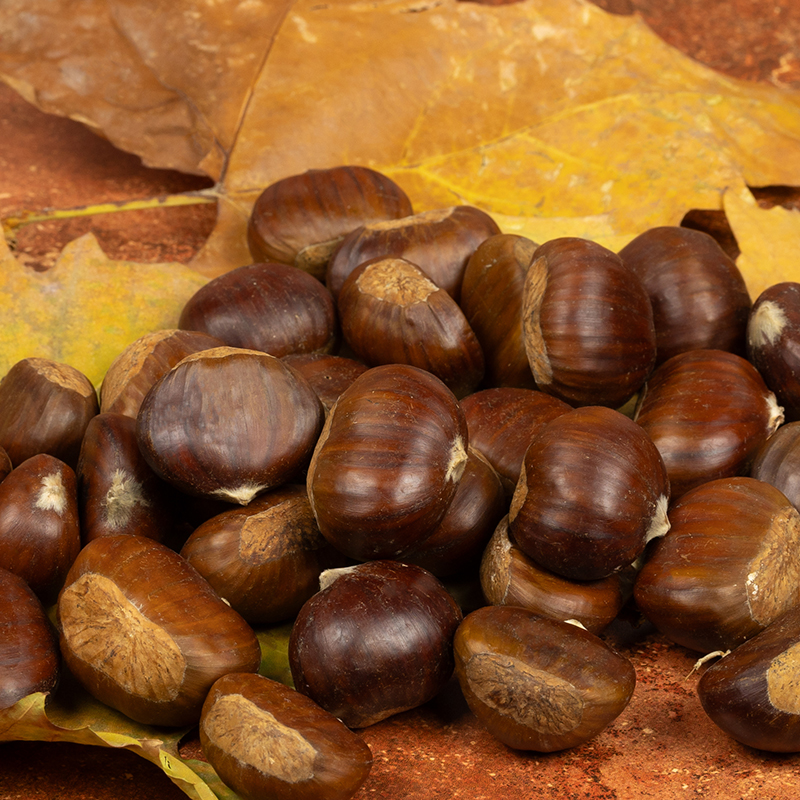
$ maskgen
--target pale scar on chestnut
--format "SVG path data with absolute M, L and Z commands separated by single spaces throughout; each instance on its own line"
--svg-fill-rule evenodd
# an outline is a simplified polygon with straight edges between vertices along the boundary
M 324 542 L 310 514 L 305 516 L 305 521 L 296 509 L 304 502 L 298 498 L 284 501 L 248 518 L 242 527 L 239 538 L 238 552 L 242 559 L 252 563 L 262 563 L 301 549 L 311 550 L 321 548 Z M 291 536 L 274 537 L 267 535 L 269 531 L 291 529 Z
M 747 599 L 752 619 L 761 624 L 767 624 L 797 602 L 797 588 L 800 583 L 800 514 L 791 506 L 774 516 L 769 532 L 751 563 L 746 582 Z
M 753 314 L 750 324 L 750 341 L 753 346 L 758 347 L 773 343 L 780 337 L 788 322 L 786 314 L 782 307 L 773 301 L 766 301 L 760 304 Z
M 552 383 L 553 375 L 552 367 L 548 357 L 541 327 L 541 312 L 545 291 L 548 281 L 547 259 L 540 257 L 531 264 L 527 273 L 523 293 L 523 324 L 525 351 L 536 383 L 540 385 L 548 385 Z
M 134 512 L 137 507 L 147 507 L 151 504 L 144 497 L 141 484 L 132 475 L 121 469 L 113 471 L 111 484 L 106 494 L 104 504 L 107 524 L 113 529 L 117 530 L 123 528 L 129 523 Z
M 450 217 L 455 211 L 454 207 L 435 209 L 414 214 L 411 222 L 406 218 L 402 218 L 380 221 L 366 226 L 367 229 L 376 231 L 389 230 L 406 227 L 410 224 L 429 223 L 434 223 L 442 221 Z
M 786 713 L 796 715 L 800 714 L 800 643 L 795 643 L 782 652 L 771 661 L 766 674 L 768 695 L 770 701 L 774 708 Z
M 65 487 L 60 473 L 53 473 L 43 477 L 34 504 L 37 509 L 45 511 L 53 511 L 60 516 L 62 515 L 67 505 L 67 496 Z
M 573 730 L 580 724 L 583 715 L 584 701 L 580 694 L 571 683 L 556 676 L 528 665 L 521 661 L 508 656 L 492 654 L 476 654 L 466 663 L 465 670 L 470 688 L 481 701 L 502 715 L 511 717 L 519 724 L 542 733 L 563 734 Z
M 75 656 L 104 674 L 128 693 L 161 702 L 174 699 L 179 694 L 187 664 L 180 649 L 170 635 L 159 626 L 146 618 L 110 579 L 94 573 L 86 573 L 64 589 L 59 604 L 59 613 L 63 634 L 70 649 Z
M 398 306 L 404 307 L 419 303 L 424 303 L 431 294 L 438 291 L 438 287 L 417 268 L 410 263 L 401 259 L 392 259 L 388 258 L 375 263 L 364 269 L 356 281 L 359 290 L 363 293 Z
M 60 364 L 51 362 L 45 359 L 30 358 L 29 363 L 35 368 L 36 372 L 52 383 L 74 391 L 85 397 L 89 396 L 94 391 L 92 386 L 82 374 L 73 369 Z
M 296 730 L 283 724 L 270 712 L 261 708 L 239 693 L 221 696 L 204 716 L 202 724 L 205 733 L 212 742 L 239 761 L 287 783 L 297 783 L 314 778 L 314 763 L 318 751 Z

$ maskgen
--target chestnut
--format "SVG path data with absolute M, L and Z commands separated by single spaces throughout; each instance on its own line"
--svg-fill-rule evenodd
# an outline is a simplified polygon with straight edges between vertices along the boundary
M 800 514 L 780 491 L 767 483 L 748 477 L 733 477 L 709 481 L 687 492 L 671 505 L 669 515 L 671 526 L 668 533 L 654 545 L 635 580 L 634 599 L 641 612 L 670 640 L 684 647 L 704 653 L 733 648 L 760 632 L 784 611 L 800 602 Z
M 232 673 L 219 678 L 212 686 L 203 707 L 199 727 L 199 738 L 205 756 L 223 782 L 244 800 L 261 800 L 265 798 L 299 800 L 347 800 L 355 794 L 369 775 L 372 763 L 371 749 L 360 736 L 304 695 L 276 681 L 251 673 Z
M 564 237 L 545 242 L 537 248 L 526 274 L 523 295 L 523 328 L 526 353 L 538 388 L 574 406 L 597 405 L 619 408 L 640 390 L 655 364 L 656 339 L 652 307 L 641 280 L 615 253 L 591 241 L 574 237 Z
M 68 669 L 95 698 L 142 724 L 180 727 L 197 723 L 207 694 L 215 680 L 230 672 L 257 672 L 261 658 L 259 642 L 251 627 L 213 591 L 209 583 L 177 553 L 152 539 L 131 535 L 100 537 L 85 545 L 73 564 L 58 599 L 57 616 L 61 652 Z
M 681 352 L 697 349 L 719 349 L 745 356 L 745 335 L 752 302 L 744 279 L 735 262 L 709 233 L 678 226 L 660 226 L 645 230 L 620 250 L 619 255 L 628 267 L 640 278 L 652 305 L 657 347 L 656 365 Z
M 289 642 L 289 663 L 295 687 L 352 728 L 363 728 L 401 712 L 420 706 L 433 698 L 451 677 L 453 669 L 452 638 L 462 617 L 459 606 L 438 579 L 421 567 L 388 560 L 378 560 L 322 573 L 320 591 L 304 604 L 293 625 Z
M 747 746 L 776 753 L 800 753 L 800 696 L 798 692 L 798 660 L 800 656 L 800 605 L 796 605 L 769 624 L 765 629 L 734 649 L 706 669 L 697 686 L 697 695 L 707 716 L 722 730 L 734 739 Z
M 60 677 L 60 657 L 56 633 L 39 599 L 24 579 L 0 566 L 0 711 L 12 706 L 24 697 L 39 692 L 52 693 L 58 685 Z
M 345 280 L 338 295 L 338 307 L 344 339 L 358 358 L 371 366 L 395 363 L 409 364 L 429 371 L 442 380 L 457 397 L 463 397 L 476 389 L 484 375 L 484 358 L 479 342 L 455 300 L 428 278 L 418 266 L 403 258 L 385 257 L 368 261 L 356 267 Z
M 14 467 L 36 454 L 46 453 L 64 462 L 74 470 L 77 463 L 82 438 L 89 421 L 100 409 L 95 388 L 84 374 L 70 365 L 43 358 L 25 358 L 15 363 L 0 381 L 0 446 L 4 448 Z
M 158 476 L 187 494 L 211 497 L 244 506 L 259 493 L 294 479 L 307 466 L 324 420 L 324 412 L 316 394 L 302 377 L 279 359 L 263 352 L 222 346 L 188 356 L 176 365 L 154 385 L 143 401 L 136 422 L 137 441 L 146 461 Z
M 331 294 L 320 281 L 301 269 L 290 265 L 269 262 L 251 264 L 231 270 L 211 280 L 195 292 L 183 306 L 178 323 L 179 329 L 203 332 L 220 340 L 227 346 L 263 351 L 278 357 L 293 353 L 332 352 L 338 345 L 338 324 L 335 305 Z
M 597 580 L 626 568 L 642 555 L 648 542 L 665 534 L 669 527 L 667 513 L 669 482 L 663 461 L 658 451 L 641 427 L 618 411 L 602 406 L 583 406 L 554 418 L 534 436 L 524 458 L 522 471 L 511 501 L 508 518 L 512 537 L 518 547 L 541 566 L 564 577 L 576 580 Z
M 12 471 L 13 465 L 10 458 L 4 448 L 0 447 L 0 482 Z
M 783 411 L 754 366 L 741 356 L 721 350 L 706 349 L 680 353 L 659 366 L 649 378 L 642 392 L 634 417 L 655 444 L 664 459 L 671 485 L 671 497 L 675 499 L 691 488 L 713 479 L 746 474 L 758 449 L 783 421 Z
M 72 468 L 55 457 L 43 453 L 31 457 L 20 464 L 0 483 L 0 564 L 24 579 L 43 603 L 48 604 L 54 601 L 81 546 L 76 476 Z
M 344 282 L 353 269 L 365 262 L 376 258 L 391 257 L 403 258 L 417 265 L 434 284 L 448 293 L 458 303 L 463 275 L 468 260 L 478 246 L 490 236 L 500 233 L 499 226 L 487 213 L 473 206 L 461 205 L 430 210 L 397 219 L 363 225 L 354 229 L 346 235 L 331 256 L 326 272 L 326 284 L 337 300 Z
M 406 365 L 392 364 L 373 367 L 361 375 L 345 390 L 331 410 L 315 448 L 307 474 L 308 495 L 322 535 L 338 550 L 354 560 L 395 558 L 422 542 L 440 523 L 452 501 L 466 465 L 468 443 L 466 421 L 457 400 L 441 380 L 423 369 Z
M 635 687 L 636 677 L 632 663 L 598 637 L 575 624 L 540 616 L 526 609 L 512 606 L 487 606 L 468 613 L 454 636 L 455 674 L 470 709 L 492 735 L 507 746 L 518 750 L 552 752 L 575 747 L 589 741 L 612 723 L 628 705 Z
M 749 471 L 750 477 L 767 482 L 779 489 L 800 511 L 800 420 L 781 425 L 761 446 L 756 453 Z
M 752 307 L 747 326 L 747 357 L 759 371 L 768 387 L 775 393 L 778 402 L 784 409 L 786 421 L 800 421 L 800 335 L 800 283 L 788 281 L 767 287 L 758 297 Z
M 351 356 L 317 353 L 311 354 L 291 354 L 283 357 L 283 361 L 302 375 L 317 394 L 327 414 L 340 395 L 357 377 L 368 369 L 367 365 Z
M 459 303 L 483 350 L 486 364 L 485 384 L 488 388 L 505 386 L 535 389 L 535 381 L 526 355 L 522 317 L 524 281 L 534 252 L 538 245 L 525 237 L 513 234 L 498 233 L 489 237 L 477 247 L 468 261 L 463 275 Z
M 362 225 L 384 220 L 399 218 L 412 214 L 411 202 L 405 192 L 393 181 L 381 173 L 363 166 L 343 165 L 325 169 L 311 169 L 301 174 L 285 177 L 265 188 L 256 200 L 248 220 L 247 239 L 251 254 L 255 262 L 272 261 L 293 265 L 323 280 L 330 255 L 345 234 Z
M 185 331 L 177 329 L 164 329 L 141 336 L 125 348 L 113 361 L 106 372 L 99 390 L 100 411 L 124 414 L 136 419 L 142 401 L 152 385 L 181 360 L 188 355 L 224 345 L 221 340 L 198 331 Z

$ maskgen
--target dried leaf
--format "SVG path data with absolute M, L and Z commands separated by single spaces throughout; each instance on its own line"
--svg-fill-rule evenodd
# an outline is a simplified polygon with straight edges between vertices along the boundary
M 0 375 L 4 375 L 13 363 L 25 357 L 39 356 L 70 364 L 84 373 L 97 386 L 111 362 L 133 340 L 150 331 L 176 327 L 181 309 L 190 296 L 207 281 L 195 271 L 183 264 L 140 264 L 109 259 L 100 248 L 94 236 L 88 233 L 66 246 L 54 266 L 47 271 L 38 272 L 26 267 L 13 256 L 4 239 L 0 238 Z

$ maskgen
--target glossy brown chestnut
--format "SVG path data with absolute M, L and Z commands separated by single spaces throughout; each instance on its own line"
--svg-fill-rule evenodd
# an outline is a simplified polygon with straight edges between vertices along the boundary
M 303 485 L 285 485 L 259 496 L 246 506 L 224 512 L 201 524 L 189 537 L 179 552 L 243 618 L 253 625 L 274 624 L 294 617 L 304 603 L 318 590 L 320 573 L 327 568 L 345 565 L 345 560 L 320 534 Z
M 180 726 L 197 724 L 205 698 L 213 682 L 229 672 L 256 672 L 260 663 L 260 646 L 253 630 L 182 557 L 164 545 L 144 537 L 132 536 L 101 537 L 85 545 L 72 567 L 58 599 L 57 611 L 61 653 L 70 671 L 95 698 L 139 722 L 149 725 Z
M 386 365 L 370 368 L 353 382 L 331 410 L 319 438 L 307 474 L 308 495 L 322 535 L 341 552 L 353 559 L 395 558 L 427 538 L 443 518 L 453 498 L 466 465 L 468 443 L 466 421 L 454 394 L 437 378 L 427 371 L 407 365 Z
M 655 544 L 635 581 L 634 598 L 640 610 L 667 638 L 680 645 L 703 653 L 734 648 L 761 631 L 787 609 L 800 602 L 800 514 L 781 492 L 768 484 L 746 476 L 710 481 L 684 494 L 670 507 L 671 530 Z
M 598 637 L 574 624 L 540 616 L 526 609 L 510 606 L 487 606 L 467 614 L 454 636 L 455 673 L 470 709 L 493 736 L 513 749 L 552 752 L 574 747 L 587 742 L 611 724 L 625 709 L 633 694 L 636 678 L 633 664 Z
M 15 363 L 0 381 L 0 442 L 15 467 L 35 454 L 47 453 L 75 468 L 83 435 L 88 422 L 99 410 L 97 394 L 93 385 L 83 373 L 69 365 L 43 358 L 26 358 Z
M 656 339 L 652 308 L 642 282 L 615 253 L 589 240 L 565 236 L 538 246 L 526 275 L 523 296 L 523 322 L 526 353 L 538 388 L 574 406 L 599 405 L 619 408 L 639 391 L 653 368 L 656 356 Z
M 316 353 L 317 354 L 296 354 L 284 356 L 283 360 L 305 378 L 318 396 L 325 410 L 329 411 L 343 391 L 361 374 L 368 369 L 367 365 L 356 359 L 348 356 Z
M 10 473 L 13 468 L 13 465 L 10 458 L 4 448 L 0 447 L 0 482 Z
M 458 398 L 463 397 L 476 389 L 484 374 L 484 358 L 479 342 L 458 305 L 448 293 L 436 285 L 418 266 L 403 258 L 383 257 L 363 263 L 354 269 L 344 282 L 338 296 L 338 307 L 344 339 L 358 358 L 371 366 L 396 363 L 412 365 L 431 372 L 443 381 Z
M 177 329 L 164 329 L 147 334 L 137 339 L 125 348 L 114 360 L 104 376 L 99 395 L 101 412 L 121 413 L 133 418 L 137 416 L 142 400 L 154 383 L 187 355 L 224 345 L 223 341 L 197 331 L 185 331 Z
M 667 467 L 673 499 L 706 481 L 724 477 L 746 474 L 758 449 L 783 421 L 782 409 L 755 368 L 745 358 L 720 350 L 696 350 L 676 355 L 658 367 L 648 380 L 634 418 L 657 446 Z
M 576 581 L 562 577 L 542 568 L 520 550 L 510 539 L 507 516 L 500 521 L 484 551 L 480 567 L 480 583 L 485 600 L 491 605 L 520 606 L 543 616 L 564 621 L 576 620 L 592 633 L 599 634 L 616 618 L 627 598 L 621 575 L 617 573 L 595 581 Z
M 572 409 L 568 404 L 546 393 L 530 389 L 514 387 L 495 387 L 474 392 L 460 401 L 467 421 L 470 445 L 483 454 L 492 465 L 500 477 L 508 498 L 512 496 L 520 475 L 525 453 L 534 435 L 551 420 Z
M 450 678 L 453 670 L 452 638 L 462 616 L 458 605 L 438 579 L 422 568 L 394 561 L 379 560 L 322 573 L 322 589 L 304 605 L 294 622 L 289 643 L 289 661 L 295 687 L 352 728 L 366 727 L 403 711 L 420 706 L 434 697 Z
M 509 510 L 509 529 L 516 545 L 541 566 L 564 577 L 576 580 L 598 580 L 627 567 L 642 555 L 648 542 L 664 534 L 669 528 L 667 513 L 669 486 L 665 467 L 659 452 L 641 428 L 620 412 L 601 406 L 586 406 L 562 414 L 551 421 L 533 438 L 524 458 L 523 467 Z
M 267 262 L 251 264 L 234 269 L 211 280 L 195 292 L 184 305 L 178 323 L 179 328 L 203 332 L 220 340 L 228 346 L 262 351 L 280 357 L 293 353 L 331 353 L 338 345 L 338 324 L 335 305 L 330 293 L 322 283 L 307 272 L 291 265 Z
M 704 710 L 711 720 L 728 735 L 747 746 L 773 752 L 784 753 L 800 753 L 800 696 L 797 677 L 800 672 L 800 606 L 795 606 L 773 622 L 761 632 L 707 668 L 697 685 L 697 693 Z
M 23 578 L 43 603 L 48 604 L 54 601 L 81 546 L 76 479 L 74 471 L 62 461 L 46 453 L 31 457 L 15 468 L 0 484 L 0 565 Z
M 754 302 L 747 326 L 747 356 L 761 374 L 766 384 L 775 394 L 780 405 L 784 408 L 785 418 L 789 421 L 800 421 L 800 282 L 782 282 L 766 288 Z
M 323 424 L 324 414 L 320 401 L 305 379 L 277 358 L 262 352 L 236 348 L 222 347 L 187 356 L 155 384 L 142 403 L 137 420 L 137 440 L 146 460 L 158 476 L 185 492 L 245 505 L 259 493 L 296 478 L 308 462 Z
M 745 332 L 752 302 L 744 278 L 735 263 L 712 236 L 704 232 L 678 226 L 659 226 L 645 231 L 619 251 L 620 257 L 641 279 L 652 305 L 657 344 L 656 364 L 662 363 L 674 355 L 694 349 L 719 349 L 745 356 Z
M 256 674 L 242 673 L 223 676 L 214 683 L 204 704 L 199 727 L 199 736 L 204 755 L 225 784 L 244 800 L 261 800 L 265 798 L 295 800 L 347 800 L 355 794 L 369 775 L 372 763 L 371 749 L 362 738 L 306 696 L 278 682 Z
M 52 693 L 58 685 L 60 676 L 60 657 L 56 633 L 40 601 L 24 579 L 0 566 L 0 711 L 10 707 L 25 696 L 38 692 Z
M 535 383 L 525 349 L 522 319 L 523 293 L 525 278 L 537 244 L 523 236 L 499 233 L 489 237 L 477 247 L 467 263 L 462 281 L 459 303 L 483 350 L 486 364 L 485 385 L 492 387 L 508 386 L 535 389 Z
M 394 220 L 373 223 L 356 228 L 345 236 L 330 258 L 326 274 L 326 284 L 336 299 L 349 273 L 360 264 L 376 258 L 387 257 L 403 258 L 417 265 L 439 287 L 445 290 L 458 302 L 463 274 L 469 259 L 480 244 L 490 236 L 500 233 L 499 227 L 487 213 L 473 206 L 462 205 L 422 212 Z
M 329 256 L 345 234 L 362 225 L 406 216 L 412 213 L 411 203 L 404 191 L 392 180 L 377 171 L 361 166 L 343 165 L 325 169 L 314 169 L 284 178 L 267 187 L 256 201 L 248 221 L 247 240 L 254 261 L 275 261 L 293 265 L 323 280 Z
M 794 506 L 800 510 L 800 420 L 781 425 L 762 445 L 757 451 L 750 469 L 749 476 L 769 483 L 781 491 Z

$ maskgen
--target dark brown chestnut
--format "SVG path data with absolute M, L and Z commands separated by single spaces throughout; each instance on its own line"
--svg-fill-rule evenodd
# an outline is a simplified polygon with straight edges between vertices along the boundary
M 747 356 L 761 374 L 766 384 L 775 394 L 787 421 L 800 421 L 800 282 L 782 282 L 764 289 L 753 305 L 747 326 Z
M 24 579 L 0 566 L 0 711 L 12 706 L 24 697 L 39 692 L 51 694 L 57 687 L 60 679 L 60 657 L 56 633 L 40 601 Z
M 225 784 L 244 800 L 262 800 L 266 798 L 294 800 L 347 800 L 355 794 L 370 774 L 373 754 L 364 740 L 340 721 L 304 695 L 278 682 L 254 673 L 226 674 L 213 684 L 203 707 L 199 728 L 199 736 L 204 755 Z
M 540 616 L 524 608 L 509 606 L 487 606 L 468 613 L 454 636 L 455 673 L 470 709 L 492 735 L 511 748 L 530 751 L 551 752 L 572 748 L 587 742 L 609 726 L 627 707 L 635 688 L 636 676 L 632 663 L 598 637 L 575 624 Z
M 533 439 L 526 453 L 521 474 L 509 508 L 509 529 L 517 546 L 541 566 L 564 577 L 576 580 L 597 580 L 622 570 L 642 555 L 648 542 L 665 534 L 669 527 L 667 516 L 669 484 L 665 467 L 659 452 L 642 429 L 622 413 L 603 406 L 585 406 L 558 416 L 541 429 Z
M 794 421 L 780 426 L 762 445 L 757 451 L 750 469 L 749 476 L 769 483 L 781 491 L 794 506 L 800 510 L 800 421 Z
M 522 318 L 524 281 L 537 244 L 526 237 L 513 234 L 499 233 L 489 237 L 477 247 L 467 263 L 462 281 L 459 303 L 483 350 L 486 364 L 484 384 L 489 387 L 501 387 L 505 386 L 535 389 L 535 383 L 526 354 Z
M 47 454 L 39 454 L 31 457 L 16 467 L 0 484 L 0 565 L 23 578 L 43 603 L 48 604 L 54 601 L 81 546 L 76 477 L 74 471 L 62 461 Z
M 366 727 L 403 711 L 418 707 L 433 698 L 451 677 L 453 669 L 452 638 L 462 616 L 459 606 L 438 579 L 422 568 L 394 561 L 378 560 L 323 573 L 320 591 L 303 606 L 294 623 L 289 642 L 289 661 L 295 687 L 352 728 Z
M 704 653 L 733 648 L 760 632 L 783 612 L 800 601 L 800 514 L 781 492 L 769 484 L 747 477 L 712 480 L 687 492 L 672 505 L 669 512 L 671 528 L 654 546 L 636 578 L 633 596 L 639 609 L 667 638 L 684 647 Z
M 526 275 L 523 296 L 523 324 L 526 353 L 538 388 L 574 406 L 597 405 L 619 408 L 639 391 L 653 368 L 656 356 L 656 337 L 650 300 L 639 277 L 626 266 L 619 256 L 599 244 L 580 238 L 566 237 L 548 241 L 538 247 Z
M 707 668 L 697 686 L 697 693 L 705 712 L 718 727 L 734 739 L 747 746 L 771 752 L 784 753 L 800 753 L 800 694 L 798 690 L 798 673 L 800 669 L 800 606 L 795 606 L 771 623 L 762 631 Z
M 724 477 L 746 474 L 758 449 L 783 421 L 783 411 L 753 365 L 739 355 L 720 350 L 694 350 L 674 356 L 654 370 L 643 391 L 634 418 L 656 445 L 667 467 L 673 499 L 706 481 Z
M 147 334 L 137 339 L 125 348 L 112 362 L 103 379 L 99 394 L 101 412 L 121 413 L 133 418 L 137 416 L 142 400 L 154 383 L 181 360 L 188 355 L 224 345 L 222 341 L 201 332 L 175 329 L 164 329 Z
M 331 254 L 343 236 L 359 226 L 385 220 L 400 218 L 412 214 L 411 202 L 405 192 L 391 179 L 379 172 L 362 166 L 343 165 L 325 169 L 314 169 L 279 180 L 265 188 L 254 204 L 248 221 L 247 240 L 254 261 L 275 261 L 296 266 L 322 281 Z
M 99 410 L 97 392 L 87 377 L 72 366 L 44 358 L 25 358 L 15 363 L 0 381 L 0 442 L 15 467 L 35 454 L 46 453 L 59 459 L 74 469 L 77 463 L 82 438 L 89 421 Z
M 289 365 L 304 377 L 318 396 L 325 410 L 329 411 L 343 391 L 361 374 L 367 370 L 368 366 L 362 362 L 349 356 L 316 353 L 314 354 L 292 354 L 283 357 L 283 361 Z
M 460 205 L 451 207 L 426 211 L 393 220 L 364 225 L 353 230 L 345 236 L 330 258 L 326 273 L 326 284 L 336 299 L 347 277 L 358 265 L 375 258 L 390 257 L 403 258 L 417 265 L 439 287 L 445 290 L 458 302 L 463 275 L 467 262 L 478 246 L 490 236 L 500 233 L 499 226 L 487 213 L 473 206 Z
M 371 366 L 396 363 L 413 365 L 431 372 L 443 381 L 458 398 L 463 397 L 476 389 L 484 374 L 484 358 L 479 342 L 458 305 L 448 293 L 436 285 L 418 266 L 403 258 L 384 257 L 365 262 L 355 268 L 344 281 L 338 296 L 338 308 L 344 339 L 358 358 Z
M 324 411 L 316 393 L 302 377 L 279 359 L 262 352 L 237 348 L 222 347 L 187 356 L 158 381 L 143 400 L 137 419 L 137 440 L 145 459 L 158 476 L 185 492 L 245 505 L 259 493 L 297 478 L 308 463 L 324 421 Z
M 752 302 L 744 278 L 735 263 L 712 236 L 704 232 L 678 226 L 658 226 L 643 232 L 619 251 L 620 257 L 641 279 L 652 305 L 657 345 L 656 365 L 679 353 L 697 349 L 719 349 L 745 356 L 745 332 Z
M 12 471 L 13 465 L 10 458 L 4 448 L 0 447 L 0 482 Z
M 183 726 L 197 723 L 209 688 L 220 677 L 231 672 L 257 672 L 261 658 L 259 642 L 251 627 L 215 593 L 207 581 L 178 554 L 154 540 L 133 535 L 102 537 L 86 544 L 75 561 L 58 599 L 57 613 L 61 652 L 68 669 L 95 698 L 137 721 L 147 725 Z
M 336 308 L 331 294 L 322 283 L 307 272 L 290 265 L 269 262 L 251 264 L 231 270 L 211 280 L 195 292 L 184 305 L 179 318 L 178 328 L 203 332 L 220 340 L 228 346 L 262 351 L 280 357 L 293 353 L 329 353 L 338 346 L 339 335 Z
M 356 560 L 398 557 L 428 537 L 446 514 L 466 465 L 468 444 L 466 420 L 454 395 L 438 378 L 426 371 L 412 366 L 392 364 L 374 367 L 361 375 L 345 390 L 331 411 L 316 445 L 307 474 L 308 495 L 322 535 L 339 551 Z

